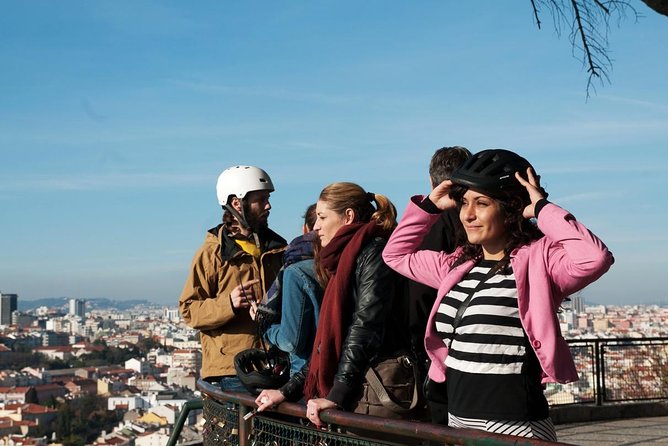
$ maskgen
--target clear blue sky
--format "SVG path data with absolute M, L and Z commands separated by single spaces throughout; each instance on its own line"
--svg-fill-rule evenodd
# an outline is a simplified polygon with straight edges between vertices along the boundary
M 194 252 L 222 215 L 215 198 L 215 178 L 224 167 L 240 164 L 260 165 L 270 173 L 278 190 L 272 196 L 271 226 L 289 240 L 298 234 L 302 212 L 328 182 L 356 181 L 368 190 L 388 195 L 402 211 L 410 195 L 428 191 L 427 166 L 434 149 L 446 145 L 464 145 L 475 151 L 490 147 L 506 147 L 522 153 L 536 166 L 553 201 L 570 210 L 609 245 L 617 260 L 610 272 L 582 293 L 588 301 L 607 303 L 668 302 L 665 286 L 667 248 L 668 66 L 668 19 L 631 0 L 644 16 L 638 23 L 628 20 L 610 30 L 611 57 L 615 60 L 611 80 L 586 102 L 586 73 L 572 51 L 566 32 L 557 36 L 546 13 L 542 31 L 534 25 L 530 1 L 426 1 L 422 2 L 352 1 L 200 1 L 125 1 L 1 2 L 0 20 L 0 290 L 27 299 L 62 296 L 81 298 L 145 298 L 167 304 L 176 304 Z

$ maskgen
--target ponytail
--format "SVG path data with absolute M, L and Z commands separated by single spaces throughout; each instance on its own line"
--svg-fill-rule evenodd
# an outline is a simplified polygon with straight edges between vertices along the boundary
M 376 222 L 388 235 L 397 227 L 397 213 L 396 208 L 390 200 L 386 196 L 369 192 L 368 194 L 376 204 L 376 211 L 371 215 L 371 219 L 376 221 Z

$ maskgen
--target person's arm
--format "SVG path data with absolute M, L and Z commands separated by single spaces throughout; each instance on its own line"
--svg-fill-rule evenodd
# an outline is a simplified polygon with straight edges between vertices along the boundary
M 213 252 L 202 247 L 195 256 L 192 263 L 189 275 L 179 300 L 179 308 L 181 315 L 190 327 L 200 330 L 208 330 L 218 328 L 233 319 L 238 311 L 247 311 L 249 300 L 243 298 L 244 294 L 252 300 L 254 296 L 252 287 L 257 281 L 246 282 L 230 289 L 218 289 L 218 268 L 229 268 L 228 264 L 222 264 L 216 258 Z
M 314 324 L 315 316 L 309 293 L 315 293 L 314 284 L 301 270 L 301 262 L 290 266 L 284 270 L 282 288 L 282 307 L 280 323 L 270 326 L 265 333 L 265 338 L 272 344 L 276 346 L 281 350 L 290 353 L 297 353 L 306 350 L 306 342 L 309 337 L 309 333 Z
M 391 304 L 389 300 L 393 296 L 395 283 L 394 274 L 384 263 L 381 257 L 382 245 L 373 245 L 364 249 L 360 255 L 356 269 L 355 284 L 356 289 L 355 294 L 356 299 L 352 321 L 343 345 L 337 372 L 334 378 L 333 387 L 326 398 L 340 407 L 349 408 L 353 401 L 358 395 L 367 369 L 372 359 L 376 356 L 383 341 L 386 329 L 387 315 L 391 308 Z
M 441 211 L 427 197 L 419 196 L 414 196 L 409 203 L 397 227 L 392 234 L 383 252 L 383 259 L 388 266 L 405 277 L 433 288 L 438 289 L 445 275 L 456 258 L 451 254 L 427 250 L 420 250 L 420 246 L 425 235 L 429 230 L 434 222 L 438 219 Z
M 601 240 L 587 229 L 584 225 L 578 222 L 572 214 L 552 203 L 546 203 L 538 215 L 538 226 L 549 242 L 544 253 L 545 260 L 551 280 L 564 296 L 575 293 L 599 278 L 609 269 L 614 262 L 614 258 L 612 254 Z
M 291 376 L 288 382 L 280 388 L 280 392 L 285 396 L 286 400 L 291 401 L 297 401 L 303 397 L 304 386 L 309 370 L 309 363 L 307 362 L 302 368 L 301 370 Z
M 526 171 L 526 179 L 518 173 L 516 177 L 520 183 L 526 187 L 530 197 L 531 203 L 524 209 L 524 217 L 529 218 L 536 218 L 538 226 L 545 236 L 545 248 L 543 254 L 551 280 L 564 296 L 572 294 L 598 279 L 607 271 L 614 262 L 614 257 L 602 241 L 576 220 L 574 216 L 567 211 L 547 201 L 543 191 L 539 186 L 537 177 L 531 168 Z

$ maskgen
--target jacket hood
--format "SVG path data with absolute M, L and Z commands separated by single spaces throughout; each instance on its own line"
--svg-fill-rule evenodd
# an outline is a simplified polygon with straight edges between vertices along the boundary
M 219 243 L 221 247 L 220 252 L 223 260 L 228 260 L 235 256 L 238 252 L 242 252 L 242 250 L 225 228 L 222 223 L 208 230 L 206 241 Z M 258 233 L 262 245 L 260 251 L 265 252 L 282 248 L 287 245 L 287 241 L 270 229 L 267 228 Z

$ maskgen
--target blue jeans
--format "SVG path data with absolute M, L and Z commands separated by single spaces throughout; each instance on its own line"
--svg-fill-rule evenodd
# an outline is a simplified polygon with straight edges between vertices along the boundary
M 222 377 L 219 383 L 222 391 L 239 392 L 248 393 L 248 391 L 241 382 L 238 377 Z
M 323 292 L 316 278 L 313 260 L 303 260 L 287 267 L 283 272 L 283 279 L 280 290 L 282 298 L 281 307 L 281 322 L 271 325 L 264 334 L 269 343 L 290 354 L 291 366 L 291 375 L 299 371 L 310 358 L 318 321 Z

